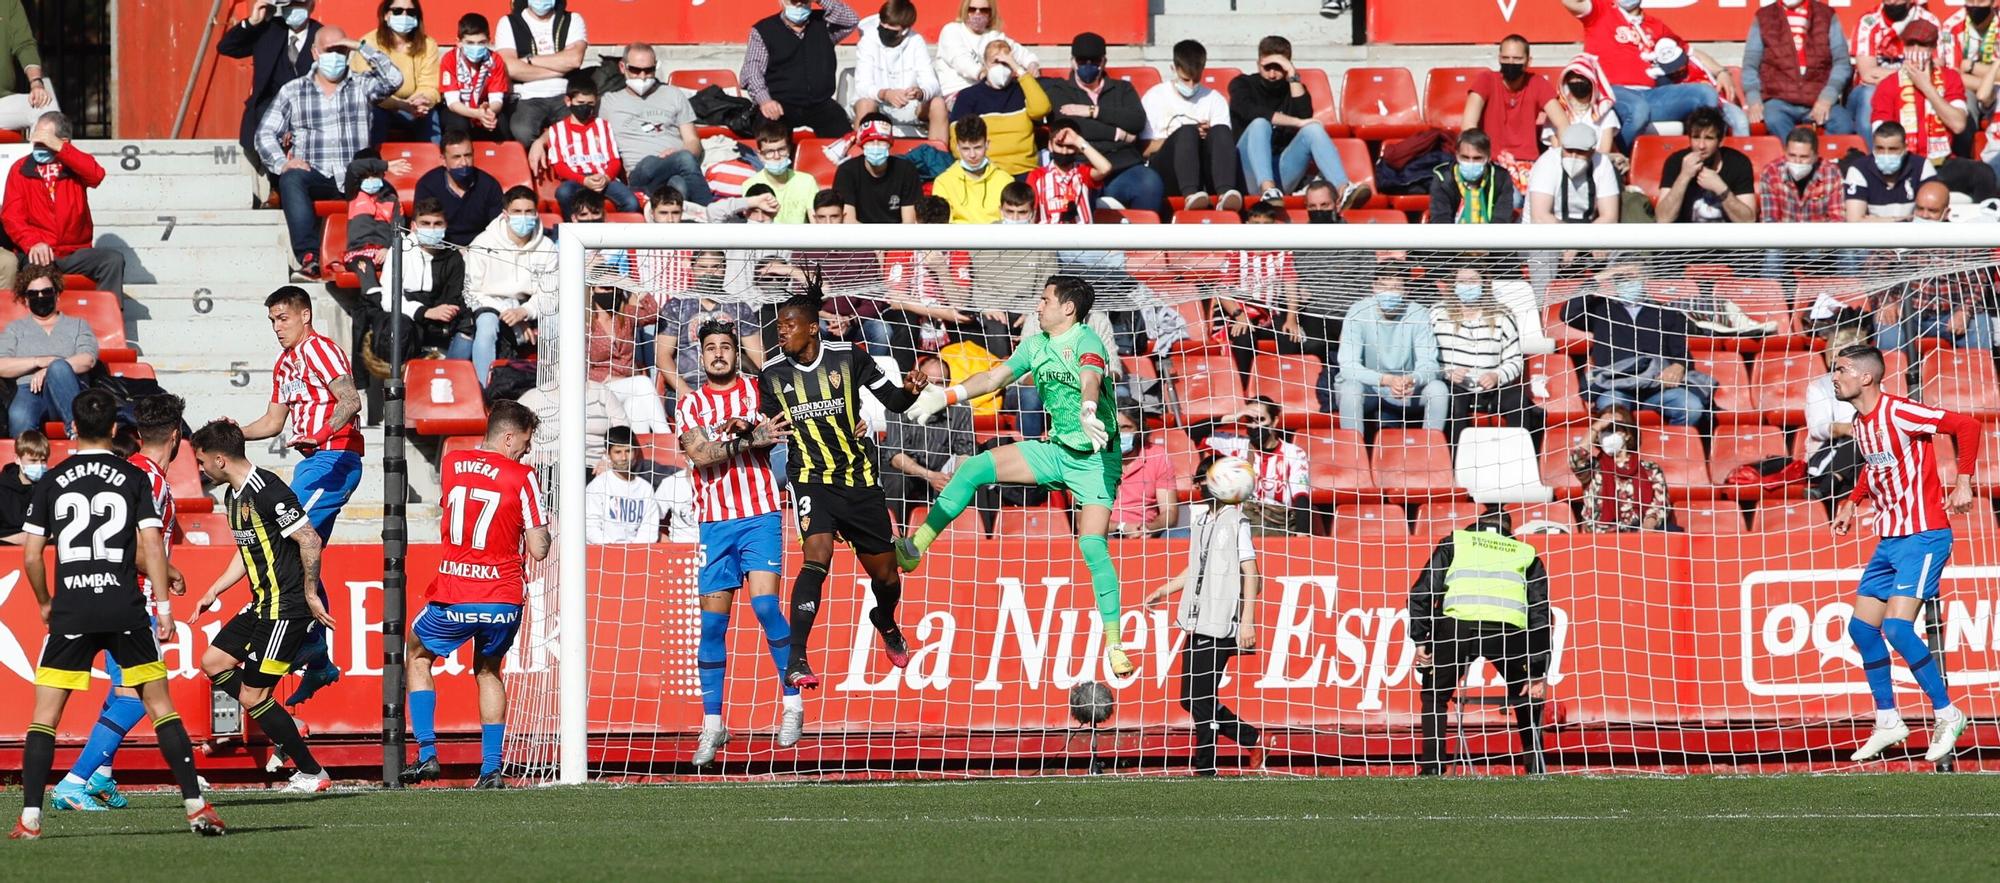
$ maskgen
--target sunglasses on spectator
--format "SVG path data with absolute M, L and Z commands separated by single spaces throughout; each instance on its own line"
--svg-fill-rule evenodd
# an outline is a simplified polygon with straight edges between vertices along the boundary
M 386 11 L 390 14 L 399 14 L 415 16 L 420 16 L 420 11 L 414 7 L 391 7 Z
M 990 13 L 993 8 L 989 5 L 987 6 L 968 6 L 966 10 L 968 14 L 977 13 Z
M 631 75 L 653 75 L 656 71 L 658 66 L 647 66 L 643 67 L 627 64 L 626 67 Z
M 1276 64 L 1266 64 L 1261 66 L 1263 71 L 1275 73 L 1282 73 L 1286 70 L 1282 65 Z
M 52 287 L 46 287 L 31 288 L 25 289 L 23 293 L 27 295 L 31 295 L 43 293 L 55 293 L 56 289 Z

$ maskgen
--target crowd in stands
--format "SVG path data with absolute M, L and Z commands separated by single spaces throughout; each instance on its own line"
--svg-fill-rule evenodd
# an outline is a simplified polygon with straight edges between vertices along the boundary
M 354 273 L 371 329 L 407 322 L 408 353 L 466 360 L 487 394 L 522 394 L 515 359 L 531 353 L 554 306 L 554 240 L 560 222 L 1091 224 L 1095 223 L 1686 223 L 1938 221 L 1958 202 L 1999 196 L 2000 132 L 1986 149 L 1996 75 L 1993 0 L 1971 0 L 1947 21 L 1896 0 L 1847 23 L 1821 0 L 1780 0 L 1754 13 L 1740 73 L 1686 44 L 1663 13 L 1629 0 L 1559 0 L 1577 19 L 1584 53 L 1540 69 L 1527 39 L 1501 38 L 1494 69 L 1469 72 L 1456 95 L 1431 89 L 1429 126 L 1359 126 L 1282 35 L 1260 40 L 1254 70 L 1213 69 L 1199 40 L 1178 41 L 1164 71 L 1113 72 L 1102 36 L 1076 33 L 1059 69 L 1005 33 L 999 0 L 960 0 L 949 21 L 926 19 L 912 0 L 886 0 L 868 16 L 840 0 L 787 0 L 747 32 L 740 71 L 685 90 L 646 43 L 593 60 L 584 18 L 559 0 L 519 0 L 502 14 L 429 22 L 421 0 L 384 0 L 360 39 L 314 19 L 312 0 L 261 0 L 221 38 L 219 52 L 256 60 L 243 135 L 282 203 L 302 279 Z M 1521 267 L 1440 255 L 1385 255 L 1373 265 L 1330 265 L 1324 255 L 1240 251 L 1201 286 L 1198 310 L 1124 310 L 1089 317 L 1124 358 L 1114 361 L 1132 498 L 1120 497 L 1118 531 L 1131 536 L 1169 532 L 1187 452 L 1165 432 L 1175 398 L 1148 383 L 1179 380 L 1189 349 L 1222 353 L 1236 399 L 1257 390 L 1272 358 L 1309 360 L 1308 394 L 1178 422 L 1189 445 L 1255 461 L 1265 529 L 1315 531 L 1324 470 L 1292 434 L 1332 428 L 1376 445 L 1383 430 L 1453 445 L 1471 427 L 1499 423 L 1524 432 L 1534 452 L 1561 456 L 1582 489 L 1582 529 L 1666 529 L 1669 489 L 1639 443 L 1642 425 L 1711 435 L 1723 405 L 1691 342 L 1703 333 L 1656 289 L 1663 268 L 1628 254 L 1534 252 Z M 590 309 L 594 440 L 614 476 L 628 449 L 669 431 L 673 401 L 702 376 L 693 331 L 709 320 L 735 324 L 746 342 L 766 340 L 770 316 L 756 305 L 819 278 L 828 292 L 824 332 L 912 368 L 955 378 L 1010 354 L 1034 317 L 972 308 L 1062 271 L 1084 272 L 1123 295 L 1147 285 L 1121 254 L 891 251 L 820 255 L 745 248 L 703 253 L 639 252 L 595 258 L 631 284 L 593 289 Z M 1039 436 L 1046 422 L 1031 386 L 983 406 L 955 408 L 920 426 L 893 415 L 875 427 L 899 514 L 923 507 L 957 460 L 1000 438 Z M 1990 278 L 1905 287 L 1873 305 L 1875 343 L 1907 354 L 1912 377 L 1929 341 L 1990 349 Z M 1790 285 L 1805 266 L 1856 271 L 1862 256 L 1774 252 L 1728 272 Z M 393 226 L 405 225 L 402 314 L 390 317 L 385 255 Z M 1547 373 L 1573 356 L 1579 413 L 1552 414 Z M 1539 357 L 1526 344 L 1546 332 L 1589 342 Z M 1365 296 L 1311 303 L 1334 272 Z M 835 45 L 859 34 L 850 85 L 843 86 Z M 438 151 L 420 170 L 391 149 L 427 141 Z M 1525 308 L 1504 298 L 1525 277 Z

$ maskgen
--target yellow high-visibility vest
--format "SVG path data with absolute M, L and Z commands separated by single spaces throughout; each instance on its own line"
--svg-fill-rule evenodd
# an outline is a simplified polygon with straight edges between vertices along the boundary
M 1445 576 L 1444 614 L 1462 621 L 1501 623 L 1526 629 L 1528 608 L 1527 571 L 1536 559 L 1536 550 L 1528 544 L 1490 532 L 1459 530 L 1454 532 L 1454 556 Z

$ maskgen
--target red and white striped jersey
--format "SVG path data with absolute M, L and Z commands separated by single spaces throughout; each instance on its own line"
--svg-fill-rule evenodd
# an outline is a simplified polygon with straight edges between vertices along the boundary
M 600 116 L 586 126 L 566 116 L 549 128 L 546 152 L 548 162 L 556 175 L 567 180 L 580 180 L 588 175 L 601 173 L 613 178 L 620 177 L 622 169 L 616 142 L 609 122 Z
M 1960 475 L 1970 475 L 1976 463 L 1980 441 L 1979 424 L 1969 417 L 1883 393 L 1873 411 L 1855 416 L 1854 433 L 1862 462 L 1852 500 L 1874 500 L 1878 535 L 1884 537 L 1904 536 L 1949 527 L 1932 439 L 1938 432 L 1952 435 L 1957 448 Z
M 1206 446 L 1219 455 L 1246 459 L 1251 462 L 1257 477 L 1254 498 L 1260 502 L 1291 506 L 1297 496 L 1309 493 L 1309 461 L 1301 446 L 1282 440 L 1276 450 L 1251 452 L 1248 437 L 1240 435 L 1212 435 L 1205 440 Z
M 289 412 L 287 427 L 292 440 L 311 438 L 319 440 L 320 451 L 350 451 L 358 455 L 364 452 L 363 438 L 352 421 L 336 430 L 329 427 L 337 402 L 330 383 L 351 374 L 349 356 L 328 337 L 312 331 L 296 345 L 282 352 L 273 367 L 272 402 L 286 406 Z
M 695 508 L 700 522 L 706 523 L 753 517 L 780 509 L 779 484 L 770 466 L 768 451 L 747 448 L 728 460 L 708 466 L 693 466 Z M 762 421 L 758 385 L 739 375 L 731 386 L 718 390 L 704 382 L 678 400 L 677 424 L 681 433 L 697 428 L 712 430 L 738 417 Z M 731 436 L 711 431 L 711 438 L 724 441 Z
M 692 266 L 692 251 L 683 249 L 664 250 L 658 249 L 636 249 L 631 251 L 636 277 L 644 290 L 658 293 L 663 299 L 668 295 L 691 291 L 693 287 Z
M 1237 256 L 1237 287 L 1244 298 L 1255 302 L 1257 306 L 1274 309 L 1286 303 L 1286 283 L 1297 281 L 1292 252 L 1276 251 L 1240 251 Z
M 1028 173 L 1027 183 L 1035 193 L 1037 222 L 1047 224 L 1071 223 L 1088 224 L 1093 222 L 1091 207 L 1091 173 L 1087 165 L 1079 164 L 1066 171 L 1050 165 L 1039 166 Z
M 142 453 L 135 453 L 128 460 L 146 475 L 149 485 L 149 493 L 162 523 L 162 536 L 169 558 L 174 544 L 179 541 L 176 504 L 170 492 L 167 474 L 161 466 Z M 141 595 L 151 599 L 151 583 L 142 571 L 137 577 Z

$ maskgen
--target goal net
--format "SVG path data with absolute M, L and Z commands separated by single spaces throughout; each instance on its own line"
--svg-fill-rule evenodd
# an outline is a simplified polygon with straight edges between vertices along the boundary
M 532 778 L 1059 775 L 1186 772 L 1202 720 L 1215 716 L 1219 767 L 1296 774 L 1409 771 L 1425 756 L 1450 769 L 1588 771 L 1859 769 L 1846 756 L 1868 733 L 1875 707 L 1847 627 L 1857 579 L 1877 541 L 1871 507 L 1840 537 L 1829 521 L 1854 484 L 1853 414 L 1832 393 L 1827 350 L 1872 343 L 1886 351 L 1885 390 L 1989 422 L 2000 418 L 1992 348 L 1996 228 L 1970 225 L 1500 227 L 1164 225 L 913 227 L 608 224 L 561 229 L 561 311 L 544 325 L 543 385 L 560 391 L 561 418 L 537 453 L 553 498 L 558 547 L 534 587 L 538 615 L 522 644 L 541 664 L 514 682 L 508 763 Z M 1112 674 L 1069 493 L 1014 485 L 980 492 L 904 582 L 897 617 L 915 652 L 907 668 L 892 668 L 866 613 L 875 601 L 848 547 L 837 547 L 809 657 L 824 686 L 806 694 L 804 740 L 779 748 L 780 683 L 758 619 L 739 596 L 728 629 L 724 718 L 733 738 L 710 767 L 690 766 L 702 718 L 694 524 L 673 427 L 639 425 L 640 457 L 657 465 L 666 522 L 658 544 L 592 543 L 585 501 L 608 424 L 649 420 L 620 377 L 668 370 L 699 386 L 690 316 L 733 316 L 762 361 L 779 360 L 772 308 L 815 274 L 828 297 L 822 339 L 849 340 L 896 378 L 936 358 L 951 383 L 1010 357 L 1051 274 L 1083 277 L 1097 297 L 1089 321 L 1107 343 L 1126 459 L 1110 538 L 1133 676 Z M 1531 596 L 1523 676 L 1546 684 L 1545 699 L 1510 692 L 1503 669 L 1424 656 L 1446 628 L 1441 604 L 1413 622 L 1410 599 L 1440 542 L 1501 515 L 1546 569 L 1546 608 Z M 1197 471 L 1208 456 L 1246 457 L 1258 477 L 1244 515 L 1255 531 L 1254 646 L 1227 660 L 1208 711 L 1177 597 L 1149 606 L 1149 594 L 1190 567 L 1190 524 L 1208 506 Z M 1955 702 L 1976 720 L 1960 751 L 1993 745 L 2000 666 L 2000 553 L 1992 424 L 1985 423 L 1972 512 L 1950 518 L 1957 541 L 1922 621 Z M 939 426 L 917 426 L 864 395 L 864 420 L 900 532 L 922 524 L 938 485 L 973 453 L 1046 433 L 1053 418 L 1025 379 L 1014 391 L 954 406 Z M 1901 656 L 1892 656 L 1896 702 L 1917 735 L 1884 759 L 1905 766 L 1920 761 L 1931 709 Z M 801 560 L 795 515 L 787 508 L 781 596 L 789 594 Z M 1935 459 L 1949 489 L 1958 462 L 1945 438 Z

